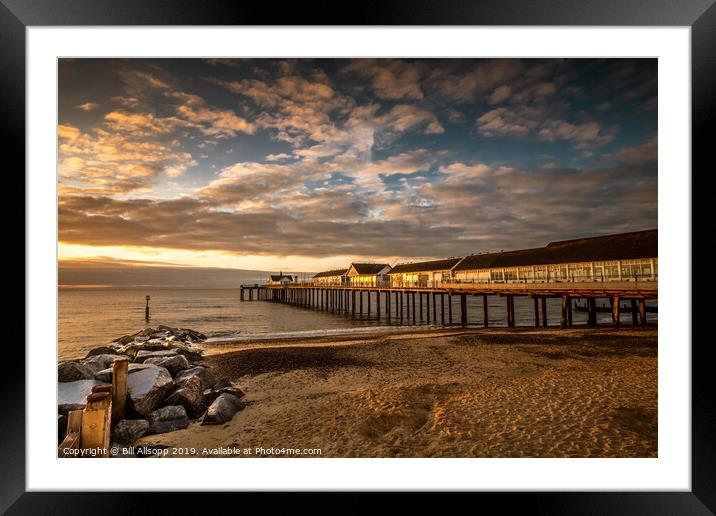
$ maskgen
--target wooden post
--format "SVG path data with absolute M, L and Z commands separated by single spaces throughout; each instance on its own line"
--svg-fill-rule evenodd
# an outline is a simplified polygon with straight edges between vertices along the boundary
M 398 292 L 399 299 L 399 303 L 400 319 L 401 323 L 403 322 L 404 314 L 404 293 L 401 291 Z
M 646 312 L 646 308 L 645 299 L 640 299 L 638 305 L 640 322 L 642 326 L 646 326 L 647 322 Z
M 359 296 L 359 312 L 362 316 L 363 312 L 363 292 L 362 290 L 358 290 L 357 292 Z
M 430 318 L 430 292 L 426 293 L 426 321 L 429 325 L 431 319 Z
M 441 325 L 445 326 L 445 319 L 444 300 L 444 294 L 442 293 L 440 294 L 441 306 Z
M 569 296 L 563 294 L 562 301 L 560 321 L 560 328 L 566 328 L 568 324 L 567 319 L 567 308 L 569 304 Z
M 423 293 L 421 292 L 418 293 L 419 297 L 419 308 L 420 314 L 419 319 L 422 323 L 423 319 Z
M 110 429 L 112 406 L 112 398 L 111 394 L 104 392 L 90 394 L 87 398 L 87 402 L 83 411 L 81 432 L 80 439 L 80 445 L 82 449 L 98 449 L 97 456 L 104 457 L 108 455 L 109 447 Z
M 637 302 L 634 298 L 631 301 L 631 306 L 632 322 L 634 326 L 638 325 L 639 323 L 638 313 Z
M 437 296 L 435 292 L 433 292 L 432 295 L 432 301 L 433 317 L 433 321 L 436 325 L 437 323 L 437 306 L 436 308 L 437 303 L 436 298 L 437 300 Z
M 596 327 L 596 302 L 595 298 L 587 298 L 588 320 L 588 327 Z
M 612 321 L 614 326 L 617 327 L 620 325 L 620 302 L 618 296 L 612 296 L 610 299 L 612 311 Z
M 149 322 L 150 318 L 149 304 L 150 300 L 150 296 L 146 294 L 145 318 L 145 322 Z
M 461 324 L 463 327 L 467 326 L 467 311 L 466 294 L 460 294 L 461 312 Z
M 68 450 L 79 449 L 80 445 L 82 420 L 83 410 L 77 410 L 68 412 L 67 429 L 67 433 L 58 449 L 58 453 L 59 457 L 74 457 L 78 456 Z
M 514 308 L 513 299 L 514 299 L 512 295 L 506 295 L 507 313 L 507 319 L 508 327 L 515 327 L 514 314 Z
M 240 288 L 240 301 L 243 302 L 244 300 L 244 290 L 243 286 L 241 287 Z
M 371 293 L 369 289 L 367 292 L 367 314 L 370 318 L 371 312 Z
M 416 322 L 416 311 L 415 296 L 415 292 L 411 292 L 410 297 L 411 295 L 412 311 L 412 321 L 414 325 Z
M 111 422 L 112 426 L 125 417 L 125 409 L 127 393 L 128 361 L 128 357 L 123 357 L 114 361 L 113 365 L 112 380 L 112 415 Z
M 392 313 L 391 312 L 391 292 L 388 290 L 386 290 L 385 295 L 385 303 L 386 315 L 388 322 L 389 320 L 390 322 Z
M 542 319 L 543 327 L 548 327 L 547 310 L 546 301 L 546 297 L 542 297 L 541 300 Z
M 567 296 L 568 300 L 567 305 L 567 321 L 568 327 L 572 327 L 573 325 L 573 317 L 572 304 L 572 300 L 570 296 Z
M 452 308 L 452 297 L 450 293 L 448 293 L 448 319 L 449 325 L 453 325 Z
M 379 320 L 381 316 L 380 297 L 380 291 L 376 291 L 376 315 L 378 320 Z
M 481 296 L 483 297 L 483 324 L 484 328 L 489 326 L 488 305 L 488 295 L 484 294 L 486 295 Z
M 534 311 L 535 323 L 535 327 L 539 327 L 540 325 L 539 312 L 539 300 L 537 296 L 533 297 Z

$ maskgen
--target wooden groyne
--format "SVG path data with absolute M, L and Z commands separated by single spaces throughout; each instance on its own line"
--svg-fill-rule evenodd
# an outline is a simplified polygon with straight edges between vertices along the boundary
M 403 323 L 425 322 L 434 324 L 467 326 L 468 316 L 467 296 L 482 296 L 483 326 L 488 328 L 488 297 L 495 296 L 505 299 L 507 327 L 515 327 L 514 298 L 522 296 L 533 300 L 534 312 L 534 326 L 547 327 L 547 298 L 561 298 L 560 327 L 569 327 L 573 325 L 573 300 L 583 300 L 586 306 L 588 326 L 592 327 L 597 325 L 597 299 L 605 299 L 610 303 L 613 326 L 619 326 L 622 300 L 629 302 L 633 325 L 646 325 L 646 299 L 658 299 L 658 283 L 629 281 L 601 282 L 587 282 L 533 283 L 445 283 L 439 288 L 410 288 L 343 286 L 322 286 L 309 283 L 280 285 L 242 285 L 240 289 L 240 301 L 265 301 L 282 303 L 340 314 L 365 315 Z M 453 296 L 459 297 L 459 313 L 453 314 Z

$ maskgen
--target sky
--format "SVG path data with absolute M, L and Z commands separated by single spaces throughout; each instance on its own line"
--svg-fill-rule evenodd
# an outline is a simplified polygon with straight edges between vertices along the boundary
M 98 266 L 181 267 L 282 271 L 316 271 L 344 267 L 353 260 L 389 263 L 540 246 L 555 240 L 657 228 L 657 59 L 226 59 L 63 59 L 59 61 L 58 185 L 60 265 L 73 270 L 73 283 L 103 282 L 97 275 Z M 88 276 L 82 280 L 82 266 L 87 264 Z

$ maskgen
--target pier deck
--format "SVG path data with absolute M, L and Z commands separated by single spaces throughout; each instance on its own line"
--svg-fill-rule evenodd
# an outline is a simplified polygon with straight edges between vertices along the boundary
M 285 303 L 331 312 L 375 315 L 378 319 L 396 317 L 399 321 L 417 322 L 417 320 L 438 323 L 438 303 L 440 323 L 446 324 L 446 304 L 448 324 L 453 325 L 453 310 L 452 295 L 460 298 L 460 325 L 467 326 L 467 296 L 483 296 L 483 326 L 488 327 L 488 296 L 504 297 L 506 303 L 508 327 L 515 327 L 514 296 L 525 296 L 534 300 L 535 326 L 547 326 L 546 298 L 562 298 L 561 327 L 572 327 L 572 299 L 586 299 L 588 326 L 596 326 L 596 298 L 608 298 L 611 307 L 613 325 L 619 326 L 621 301 L 630 301 L 633 325 L 646 325 L 646 299 L 658 299 L 658 281 L 589 281 L 573 282 L 567 281 L 531 283 L 517 282 L 495 283 L 443 283 L 438 287 L 334 285 L 319 285 L 308 283 L 265 285 L 240 285 L 240 301 L 260 300 Z M 380 299 L 384 297 L 383 310 Z M 373 303 L 376 310 L 370 310 Z

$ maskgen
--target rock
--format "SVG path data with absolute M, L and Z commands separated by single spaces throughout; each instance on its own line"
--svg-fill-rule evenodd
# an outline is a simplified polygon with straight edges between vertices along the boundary
M 183 406 L 166 406 L 152 412 L 149 417 L 149 427 L 146 434 L 151 434 L 164 433 L 186 428 L 189 423 L 186 411 Z
M 211 389 L 205 390 L 203 394 L 204 398 L 204 404 L 208 406 L 223 393 L 230 394 L 240 398 L 244 397 L 245 393 L 240 388 L 236 387 L 227 379 L 222 379 L 215 384 Z
M 215 382 L 213 375 L 209 370 L 209 369 L 203 366 L 196 366 L 178 373 L 175 378 L 176 383 L 180 388 L 185 380 L 196 375 L 200 381 L 202 390 L 212 386 Z
M 143 363 L 146 359 L 151 358 L 165 358 L 179 355 L 177 351 L 173 349 L 155 350 L 147 350 L 143 349 L 138 351 L 135 357 L 134 361 L 138 363 Z
M 71 382 L 79 380 L 94 379 L 94 374 L 93 370 L 86 366 L 77 362 L 65 362 L 58 365 L 58 382 Z
M 68 421 L 67 416 L 58 413 L 58 442 L 61 442 L 67 434 L 67 425 Z
M 141 415 L 147 415 L 155 409 L 173 389 L 174 385 L 172 378 L 167 369 L 161 367 L 151 366 L 140 370 L 128 376 L 127 387 L 131 405 L 135 412 Z
M 245 405 L 239 398 L 231 394 L 221 393 L 209 407 L 201 425 L 215 425 L 222 424 L 231 420 L 236 412 L 243 409 Z
M 164 367 L 174 376 L 179 372 L 190 368 L 192 366 L 184 355 L 175 355 L 174 356 L 158 357 L 153 357 L 147 358 L 144 362 L 144 364 L 152 364 L 157 366 Z
M 193 418 L 199 417 L 205 408 L 203 392 L 200 379 L 195 375 L 184 380 L 181 387 L 165 399 L 165 405 L 183 406 L 188 414 Z
M 148 421 L 143 419 L 125 420 L 118 421 L 112 433 L 112 440 L 118 444 L 129 445 L 146 433 L 150 425 Z
M 96 379 L 106 383 L 112 383 L 113 368 L 111 367 L 98 372 L 94 376 Z M 156 366 L 152 364 L 145 364 L 129 363 L 128 366 L 128 374 L 131 374 L 141 370 Z
M 86 359 L 93 356 L 107 354 L 120 355 L 119 351 L 115 347 L 107 346 L 102 346 L 91 349 L 87 354 L 85 358 Z
M 119 358 L 122 358 L 122 355 L 108 354 L 101 354 L 99 355 L 95 355 L 88 358 L 82 360 L 81 364 L 87 367 L 92 370 L 94 374 L 107 368 L 111 367 L 113 362 Z
M 86 379 L 88 380 L 80 380 L 72 382 L 68 382 L 58 383 L 58 413 L 65 415 L 71 410 L 80 410 L 84 408 L 87 396 L 91 393 L 93 387 L 102 383 L 96 380 Z

